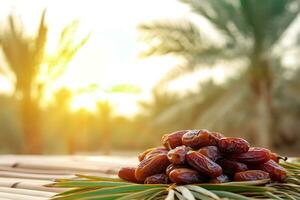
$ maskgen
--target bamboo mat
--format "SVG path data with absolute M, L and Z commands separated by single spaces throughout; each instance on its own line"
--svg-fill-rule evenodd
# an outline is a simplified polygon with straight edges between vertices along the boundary
M 65 190 L 61 188 L 50 188 L 43 186 L 46 184 L 52 183 L 54 179 L 67 178 L 74 178 L 76 174 L 96 175 L 99 176 L 112 177 L 116 176 L 118 169 L 124 166 L 133 166 L 137 165 L 138 161 L 136 158 L 128 157 L 104 156 L 42 156 L 8 155 L 0 155 L 0 200 L 4 199 L 9 200 L 44 200 L 49 199 L 56 194 Z

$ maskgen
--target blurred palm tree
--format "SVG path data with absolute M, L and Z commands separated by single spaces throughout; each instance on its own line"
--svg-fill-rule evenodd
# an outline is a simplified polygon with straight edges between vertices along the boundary
M 295 20 L 299 13 L 300 9 L 300 1 L 294 0 L 204 0 L 180 0 L 189 6 L 198 18 L 191 18 L 195 21 L 157 21 L 140 25 L 139 27 L 142 32 L 142 39 L 149 44 L 149 48 L 141 54 L 144 56 L 159 55 L 165 55 L 170 54 L 182 58 L 184 62 L 170 71 L 164 79 L 159 83 L 160 87 L 164 84 L 179 77 L 184 74 L 190 73 L 202 67 L 212 66 L 216 63 L 222 63 L 227 65 L 231 65 L 235 62 L 239 61 L 245 64 L 245 68 L 241 73 L 238 79 L 232 87 L 228 87 L 222 95 L 212 99 L 208 108 L 194 116 L 194 121 L 198 125 L 206 127 L 208 122 L 219 123 L 215 118 L 220 119 L 228 117 L 237 104 L 250 93 L 255 107 L 255 132 L 258 145 L 271 146 L 270 141 L 272 122 L 273 105 L 272 100 L 272 92 L 274 81 L 274 73 L 279 69 L 277 63 L 281 56 L 275 53 L 279 43 L 284 37 L 286 31 Z M 220 40 L 216 41 L 206 33 L 204 29 L 196 25 L 199 19 L 206 21 L 212 26 L 219 39 Z M 194 97 L 199 99 L 193 102 L 189 97 L 186 100 L 193 103 L 192 105 L 197 105 L 202 98 Z M 179 116 L 172 112 L 168 112 L 170 117 Z M 178 109 L 181 106 L 174 107 L 173 111 Z M 182 106 L 185 103 L 179 102 Z M 199 92 L 198 96 L 203 94 Z
M 149 118 L 152 119 L 156 118 L 160 113 L 166 109 L 167 109 L 178 102 L 180 99 L 178 95 L 173 93 L 173 94 L 166 92 L 161 92 L 156 89 L 155 89 L 153 90 L 152 91 L 152 100 L 150 101 L 142 101 L 138 102 L 141 110 L 140 115 L 142 115 L 138 117 L 144 116 Z
M 72 59 L 78 50 L 85 44 L 88 39 L 88 35 L 79 42 L 75 44 L 74 40 L 75 32 L 78 26 L 78 22 L 76 21 L 67 26 L 62 30 L 55 54 L 56 55 L 48 56 L 45 49 L 46 49 L 48 30 L 45 20 L 46 10 L 44 10 L 42 14 L 36 36 L 32 37 L 26 36 L 22 27 L 17 22 L 16 18 L 12 14 L 8 18 L 9 25 L 8 29 L 0 34 L 0 45 L 4 53 L 7 62 L 10 69 L 13 73 L 15 77 L 15 96 L 20 99 L 21 112 L 22 116 L 21 118 L 26 149 L 25 150 L 26 153 L 41 153 L 42 149 L 42 142 L 41 135 L 39 132 L 39 107 L 40 101 L 44 93 L 46 87 L 59 77 L 65 70 L 67 65 Z M 40 77 L 44 77 L 41 81 Z

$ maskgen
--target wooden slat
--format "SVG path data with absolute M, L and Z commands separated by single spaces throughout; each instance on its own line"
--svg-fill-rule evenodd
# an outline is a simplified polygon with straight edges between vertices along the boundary
M 36 174 L 31 174 L 15 172 L 0 171 L 0 177 L 20 178 L 29 179 L 47 180 L 63 179 L 74 178 L 77 176 L 71 175 L 54 175 Z
M 45 186 L 32 183 L 24 182 L 22 182 L 20 183 L 15 187 L 18 188 L 32 190 L 43 191 L 57 193 L 63 192 L 70 189 L 65 188 L 61 188 L 45 187 Z
M 47 197 L 39 197 L 27 195 L 16 194 L 3 192 L 0 192 L 0 198 L 2 198 L 10 200 L 46 200 L 50 198 Z
M 69 175 L 74 174 L 74 173 L 63 170 L 54 170 L 56 171 L 50 170 L 33 169 L 26 169 L 16 167 L 4 166 L 0 166 L 0 171 L 18 172 L 22 173 L 33 174 L 39 174 L 56 175 Z
M 52 181 L 40 180 L 29 179 L 11 178 L 0 178 L 0 187 L 13 188 L 27 189 L 32 190 L 43 191 L 47 191 L 57 193 L 61 192 L 67 190 L 63 188 L 53 188 L 45 187 L 44 185 L 53 183 Z
M 11 193 L 16 194 L 27 195 L 32 196 L 49 198 L 53 196 L 58 193 L 50 192 L 43 191 L 31 190 L 26 189 L 12 188 L 0 187 L 0 192 Z
M 53 179 L 75 178 L 75 174 L 81 174 L 111 177 L 115 177 L 120 167 L 127 166 L 135 166 L 138 162 L 137 158 L 129 157 L 121 157 L 99 156 L 95 157 L 91 156 L 30 156 L 0 155 L 0 199 L 12 199 L 16 200 L 21 199 L 43 199 L 41 200 L 47 199 L 56 194 L 68 190 L 65 188 L 57 188 L 45 187 L 46 184 L 53 183 Z

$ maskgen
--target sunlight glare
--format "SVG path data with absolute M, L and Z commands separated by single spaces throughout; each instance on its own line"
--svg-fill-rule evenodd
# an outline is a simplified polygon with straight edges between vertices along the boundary
M 83 93 L 85 94 L 81 94 L 74 96 L 70 104 L 71 110 L 74 111 L 74 112 L 82 109 L 86 110 L 90 112 L 95 112 L 97 108 L 96 101 L 97 103 L 97 101 L 93 95 L 88 93 Z

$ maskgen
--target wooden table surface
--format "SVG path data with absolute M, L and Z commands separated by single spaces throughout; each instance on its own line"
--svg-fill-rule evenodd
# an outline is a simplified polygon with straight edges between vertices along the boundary
M 49 199 L 56 194 L 66 189 L 59 188 L 50 188 L 43 186 L 46 184 L 52 183 L 54 179 L 63 178 L 71 178 L 76 176 L 73 174 L 81 174 L 103 176 L 115 176 L 119 168 L 125 166 L 136 166 L 138 162 L 137 158 L 129 157 L 103 156 L 43 156 L 9 155 L 0 155 L 0 200 L 4 199 L 9 200 L 44 200 Z

